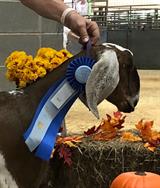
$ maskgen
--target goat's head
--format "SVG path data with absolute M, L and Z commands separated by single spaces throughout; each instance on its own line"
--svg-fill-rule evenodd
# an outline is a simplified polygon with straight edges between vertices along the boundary
M 117 106 L 118 110 L 124 112 L 130 112 L 134 111 L 134 109 L 139 99 L 140 82 L 138 74 L 136 68 L 133 63 L 133 53 L 128 50 L 116 45 L 112 44 L 104 44 L 98 47 L 93 50 L 92 55 L 96 60 L 97 58 L 97 63 L 93 66 L 92 71 L 90 75 L 86 84 L 86 102 L 84 95 L 81 95 L 80 98 L 89 108 L 96 117 L 99 117 L 98 113 L 97 106 L 102 100 L 106 99 L 113 104 Z
M 134 111 L 135 106 L 136 106 L 139 99 L 140 82 L 138 74 L 136 68 L 133 63 L 133 56 L 131 52 L 127 50 L 122 51 L 117 49 L 116 50 L 117 56 L 119 63 L 119 74 L 120 78 L 119 82 L 117 86 L 113 92 L 107 98 L 108 101 L 116 105 L 120 111 L 126 112 L 130 112 Z

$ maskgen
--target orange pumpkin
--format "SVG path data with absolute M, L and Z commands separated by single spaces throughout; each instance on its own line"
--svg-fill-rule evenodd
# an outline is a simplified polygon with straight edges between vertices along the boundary
M 160 188 L 160 175 L 149 172 L 126 172 L 121 174 L 114 179 L 110 187 L 111 188 Z

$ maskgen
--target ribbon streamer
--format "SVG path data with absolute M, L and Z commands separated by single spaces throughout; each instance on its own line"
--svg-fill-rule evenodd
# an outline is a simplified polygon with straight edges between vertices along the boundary
M 73 60 L 68 66 L 67 70 L 66 75 L 63 79 L 59 80 L 50 88 L 42 99 L 37 109 L 30 126 L 24 135 L 25 142 L 27 145 L 30 151 L 34 151 L 36 156 L 44 160 L 49 160 L 56 141 L 57 134 L 60 128 L 62 122 L 67 112 L 83 90 L 85 89 L 85 84 L 91 71 L 93 65 L 94 65 L 95 61 L 88 57 L 80 57 Z

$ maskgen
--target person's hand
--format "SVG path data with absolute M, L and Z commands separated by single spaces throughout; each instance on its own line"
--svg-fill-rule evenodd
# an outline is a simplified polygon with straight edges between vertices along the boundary
M 96 22 L 89 20 L 79 15 L 76 11 L 72 11 L 71 13 L 66 16 L 65 20 L 65 24 L 69 29 L 70 27 L 71 31 L 75 33 L 79 38 L 80 43 L 85 44 L 90 39 L 93 45 L 96 44 L 100 37 L 100 34 L 98 24 L 97 26 Z

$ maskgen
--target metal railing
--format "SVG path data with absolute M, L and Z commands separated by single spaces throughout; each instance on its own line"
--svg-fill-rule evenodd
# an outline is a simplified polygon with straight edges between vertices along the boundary
M 92 20 L 96 21 L 101 28 L 106 28 L 109 30 L 125 30 L 128 29 L 133 30 L 159 29 L 160 31 L 160 5 L 155 5 L 149 6 L 145 5 L 129 6 L 109 7 L 103 2 L 102 5 L 93 5 L 93 15 L 87 16 Z

